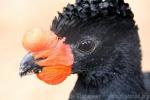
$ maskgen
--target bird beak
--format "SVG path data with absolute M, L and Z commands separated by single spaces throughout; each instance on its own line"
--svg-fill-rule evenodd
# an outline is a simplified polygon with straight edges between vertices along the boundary
M 20 64 L 19 73 L 19 74 L 21 77 L 27 75 L 35 74 L 41 72 L 42 71 L 42 67 L 38 66 L 40 65 L 35 64 L 35 60 L 32 55 L 33 54 L 29 53 L 25 55 L 22 60 Z

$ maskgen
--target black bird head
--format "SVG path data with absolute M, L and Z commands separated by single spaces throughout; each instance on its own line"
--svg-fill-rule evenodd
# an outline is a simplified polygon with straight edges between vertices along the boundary
M 137 27 L 135 24 L 133 17 L 134 16 L 128 4 L 121 0 L 76 0 L 76 4 L 69 4 L 64 8 L 62 13 L 59 12 L 58 15 L 53 21 L 51 29 L 57 36 L 61 38 L 66 37 L 65 43 L 70 45 L 73 53 L 74 59 L 73 67 L 72 69 L 72 73 L 77 73 L 85 77 L 90 75 L 95 77 L 106 76 L 110 77 L 116 74 L 121 74 L 133 72 L 140 72 L 140 62 L 141 58 L 140 51 L 139 38 L 137 32 Z

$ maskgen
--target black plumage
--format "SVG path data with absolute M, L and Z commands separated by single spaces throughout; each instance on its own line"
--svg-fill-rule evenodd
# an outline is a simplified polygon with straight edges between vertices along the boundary
M 150 94 L 146 91 L 148 91 L 145 87 L 143 79 L 143 75 L 141 71 L 141 55 L 140 42 L 138 34 L 138 29 L 133 18 L 133 14 L 128 4 L 121 0 L 77 0 L 74 5 L 68 4 L 64 9 L 63 13 L 57 13 L 60 15 L 54 19 L 51 29 L 53 31 L 60 37 L 67 37 L 65 42 L 71 45 L 74 57 L 73 73 L 78 73 L 78 79 L 75 86 L 70 95 L 70 100 L 150 100 Z
M 110 17 L 115 16 L 121 18 L 130 18 L 132 19 L 134 15 L 133 14 L 130 8 L 128 3 L 124 3 L 124 1 L 122 0 L 76 0 L 76 2 L 73 6 L 73 4 L 68 4 L 67 7 L 64 7 L 63 12 L 63 13 L 58 12 L 58 17 L 54 17 L 56 18 L 53 20 L 52 28 L 51 29 L 57 33 L 61 33 L 62 32 L 58 32 L 64 27 L 70 26 L 74 26 L 79 22 L 83 22 L 88 20 L 88 21 L 94 18 L 99 17 Z

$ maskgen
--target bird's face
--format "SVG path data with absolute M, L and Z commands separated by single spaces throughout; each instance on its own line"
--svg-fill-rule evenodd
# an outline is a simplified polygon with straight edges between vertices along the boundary
M 38 78 L 44 81 L 49 84 L 56 84 L 61 83 L 64 79 L 65 81 L 66 77 L 72 73 L 86 73 L 91 72 L 96 70 L 97 66 L 99 66 L 101 60 L 100 56 L 103 55 L 101 51 L 102 43 L 103 34 L 105 30 L 103 28 L 103 32 L 101 31 L 99 27 L 93 27 L 93 25 L 89 25 L 88 28 L 85 24 L 85 27 L 77 27 L 74 32 L 72 28 L 72 31 L 70 35 L 65 36 L 61 36 L 57 35 L 55 32 L 45 32 L 41 30 L 37 29 L 32 30 L 31 32 L 27 32 L 24 36 L 23 40 L 23 44 L 24 48 L 28 51 L 28 53 L 23 59 L 21 62 L 20 73 L 21 76 L 27 75 L 32 73 L 36 74 Z
M 81 73 L 89 70 L 90 65 L 88 64 L 92 64 L 94 65 L 98 63 L 95 63 L 95 55 L 96 49 L 100 47 L 100 41 L 96 38 L 94 34 L 91 36 L 92 35 L 82 34 L 77 34 L 71 38 L 65 36 L 60 38 L 60 37 L 54 34 L 54 32 L 44 32 L 38 29 L 35 29 L 30 32 L 27 32 L 24 36 L 23 41 L 23 45 L 25 49 L 29 52 L 23 59 L 21 62 L 20 73 L 21 77 L 22 76 L 35 73 L 39 79 L 44 81 L 49 84 L 56 84 L 60 83 L 65 80 L 67 76 L 68 76 L 72 73 Z
M 69 33 L 67 32 L 71 33 L 63 36 L 54 32 L 44 32 L 40 30 L 36 29 L 30 32 L 26 33 L 23 39 L 23 45 L 25 49 L 29 52 L 23 59 L 21 63 L 20 71 L 20 75 L 22 76 L 33 73 L 36 74 L 39 79 L 44 81 L 49 84 L 56 84 L 60 83 L 66 79 L 70 74 L 75 73 L 79 74 L 82 73 L 86 74 L 89 73 L 94 73 L 97 71 L 101 72 L 105 72 L 107 70 L 111 70 L 113 69 L 111 64 L 114 64 L 119 55 L 116 49 L 117 47 L 116 43 L 120 38 L 125 36 L 120 35 L 119 36 L 120 32 L 113 34 L 115 31 L 113 33 L 113 31 L 115 27 L 111 27 L 114 25 L 107 24 L 100 24 L 99 22 L 95 22 L 95 24 L 82 25 L 80 25 L 84 27 L 76 27 L 75 29 L 71 29 L 63 32 Z

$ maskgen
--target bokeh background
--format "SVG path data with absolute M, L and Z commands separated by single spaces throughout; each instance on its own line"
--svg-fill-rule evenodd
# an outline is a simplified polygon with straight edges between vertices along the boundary
M 19 63 L 22 58 L 26 53 L 22 46 L 21 41 L 23 34 L 30 29 L 38 27 L 38 28 L 42 28 L 45 30 L 49 30 L 52 21 L 55 15 L 57 15 L 57 11 L 62 11 L 63 6 L 64 6 L 68 3 L 72 3 L 75 1 L 73 0 L 0 0 L 0 100 L 67 100 L 70 92 L 73 87 L 76 80 L 76 75 L 71 75 L 66 81 L 59 85 L 55 86 L 48 85 L 41 81 L 36 78 L 36 76 L 29 76 L 22 78 L 19 77 L 18 72 L 19 67 Z M 140 35 L 143 54 L 142 67 L 143 65 L 143 71 L 150 71 L 150 31 L 150 1 L 148 0 L 124 0 L 129 3 L 132 9 L 135 14 L 135 18 L 136 22 L 139 26 L 139 35 Z

